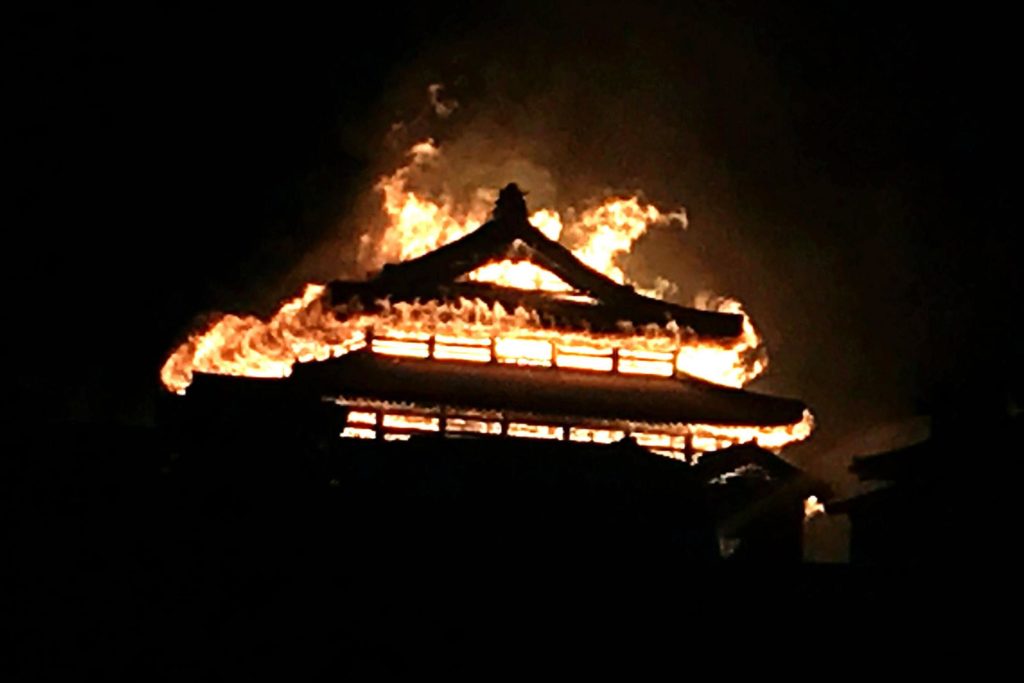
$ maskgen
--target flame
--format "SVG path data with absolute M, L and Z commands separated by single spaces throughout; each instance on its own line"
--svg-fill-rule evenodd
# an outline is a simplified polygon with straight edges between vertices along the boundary
M 816 495 L 811 495 L 804 500 L 804 516 L 805 520 L 813 519 L 816 516 L 826 514 L 826 510 L 824 504 L 820 502 Z
M 424 254 L 471 232 L 486 220 L 489 203 L 481 203 L 458 212 L 449 198 L 437 203 L 423 197 L 408 188 L 413 173 L 431 164 L 440 156 L 440 149 L 429 140 L 416 145 L 409 151 L 410 163 L 381 179 L 377 186 L 383 197 L 383 208 L 390 221 L 375 251 L 378 259 L 403 260 Z M 557 240 L 564 234 L 577 245 L 573 252 L 581 261 L 619 283 L 629 282 L 617 262 L 647 230 L 650 224 L 676 219 L 686 226 L 686 217 L 682 211 L 663 213 L 653 206 L 632 198 L 610 198 L 600 205 L 584 211 L 567 228 L 558 212 L 544 209 L 530 215 L 530 222 L 551 239 Z M 720 343 L 691 344 L 677 358 L 676 369 L 681 373 L 730 387 L 741 387 L 764 372 L 768 364 L 760 336 L 739 301 L 727 298 L 713 298 L 705 296 L 694 302 L 697 308 L 743 315 L 742 335 L 724 345 Z M 485 265 L 466 275 L 466 279 L 528 290 L 541 290 L 556 293 L 570 293 L 573 289 L 557 276 L 531 263 L 521 261 L 505 260 Z M 642 294 L 660 296 L 660 291 L 641 290 Z
M 662 214 L 654 206 L 642 204 L 637 197 L 626 199 L 611 199 L 599 206 L 582 213 L 577 224 L 573 226 L 575 232 L 583 235 L 583 243 L 574 250 L 574 255 L 590 267 L 622 285 L 627 282 L 626 276 L 617 263 L 617 258 L 631 250 L 633 243 L 647 231 L 648 225 L 662 220 Z
M 767 356 L 764 352 L 761 338 L 748 315 L 739 301 L 727 297 L 698 299 L 698 308 L 741 315 L 743 319 L 741 335 L 724 347 L 714 344 L 692 344 L 681 348 L 676 360 L 676 367 L 679 372 L 715 383 L 738 388 L 742 387 L 763 373 L 767 367 Z
M 672 322 L 635 329 L 627 324 L 617 335 L 552 329 L 543 324 L 536 312 L 520 308 L 513 311 L 479 301 L 395 303 L 377 302 L 378 309 L 370 312 L 327 305 L 324 285 L 308 284 L 301 295 L 285 302 L 270 320 L 227 314 L 193 334 L 169 356 L 160 373 L 166 388 L 183 395 L 196 372 L 255 377 L 282 378 L 291 374 L 294 364 L 336 357 L 370 346 L 371 352 L 393 356 L 467 362 L 496 362 L 589 371 L 658 376 L 689 375 L 722 385 L 741 387 L 764 371 L 767 364 L 761 339 L 741 304 L 733 299 L 704 297 L 696 302 L 697 307 L 743 315 L 742 335 L 727 341 L 704 341 Z M 448 196 L 436 200 L 411 190 L 413 175 L 435 163 L 441 150 L 429 139 L 410 148 L 408 164 L 377 182 L 387 226 L 378 240 L 365 235 L 360 246 L 374 265 L 414 258 L 470 233 L 485 221 L 495 193 L 483 191 L 467 206 L 459 206 Z M 578 213 L 567 223 L 558 212 L 544 208 L 530 215 L 530 222 L 552 240 L 566 239 L 580 260 L 618 283 L 629 282 L 618 261 L 653 224 L 673 219 L 686 222 L 682 212 L 665 213 L 635 197 L 616 197 Z M 466 279 L 529 290 L 541 290 L 569 298 L 580 296 L 560 277 L 532 263 L 510 259 L 487 264 L 465 275 Z M 713 447 L 752 440 L 772 450 L 809 436 L 814 422 L 808 412 L 801 422 L 781 428 L 689 426 L 694 443 Z M 373 435 L 376 425 L 352 424 L 353 435 Z M 466 429 L 493 430 L 493 425 L 467 420 Z M 568 437 L 576 440 L 589 431 L 570 432 Z
M 266 322 L 254 316 L 224 315 L 203 332 L 194 334 L 168 358 L 161 370 L 161 380 L 171 390 L 183 395 L 195 371 L 253 377 L 283 378 L 291 374 L 293 364 L 300 359 L 324 359 L 351 351 L 363 341 L 359 320 L 338 321 L 328 307 L 324 307 L 322 296 L 326 287 L 310 283 L 300 296 L 286 302 L 272 319 Z
M 694 462 L 704 453 L 738 444 L 753 443 L 762 448 L 777 452 L 790 443 L 807 438 L 813 429 L 813 416 L 806 410 L 800 422 L 791 425 L 771 426 L 739 426 L 696 424 L 680 424 L 657 427 L 609 421 L 598 424 L 568 426 L 543 422 L 503 421 L 500 415 L 467 415 L 451 414 L 437 407 L 406 408 L 400 413 L 392 412 L 384 404 L 360 404 L 350 410 L 345 428 L 341 434 L 343 438 L 373 439 L 406 436 L 412 433 L 470 433 L 484 435 L 498 435 L 504 433 L 517 438 L 562 440 L 606 444 L 614 443 L 628 436 L 635 440 L 637 444 L 667 457 Z M 824 507 L 812 496 L 805 501 L 805 515 L 811 516 L 824 512 Z M 383 426 L 379 434 L 376 429 L 378 422 Z M 336 399 L 340 404 L 345 405 L 343 399 Z M 446 412 L 444 420 L 439 416 Z
M 390 221 L 379 240 L 366 239 L 363 245 L 373 249 L 367 256 L 377 268 L 387 262 L 403 261 L 423 255 L 470 233 L 486 221 L 495 192 L 483 191 L 469 207 L 457 207 L 449 196 L 435 202 L 409 188 L 415 173 L 430 167 L 440 157 L 440 150 L 431 139 L 412 146 L 408 154 L 409 163 L 379 180 L 375 188 L 382 194 L 384 213 Z M 586 210 L 566 229 L 562 217 L 556 210 L 540 209 L 529 216 L 530 222 L 550 239 L 558 241 L 565 231 L 576 245 L 573 252 L 585 264 L 621 284 L 628 282 L 617 262 L 618 257 L 630 251 L 634 242 L 643 235 L 651 224 L 676 219 L 686 222 L 682 211 L 666 214 L 634 197 L 628 198 L 610 198 L 600 205 Z M 487 272 L 471 279 L 527 289 L 548 289 L 534 284 L 536 273 L 509 260 L 488 266 Z M 501 269 L 518 269 L 524 271 L 525 279 L 515 273 L 500 274 Z M 563 291 L 560 281 L 551 291 Z
M 573 292 L 573 287 L 553 273 L 532 263 L 525 261 L 504 260 L 486 264 L 466 274 L 465 278 L 473 281 L 492 284 L 526 290 L 541 290 L 549 292 Z
M 362 244 L 374 265 L 402 261 L 417 257 L 464 236 L 480 226 L 487 218 L 487 203 L 479 202 L 465 211 L 459 211 L 450 198 L 439 203 L 418 195 L 408 187 L 415 172 L 432 165 L 441 153 L 432 140 L 426 140 L 415 145 L 408 151 L 409 163 L 395 171 L 392 175 L 381 178 L 375 186 L 383 198 L 383 210 L 389 222 L 382 240 L 370 240 L 368 235 L 364 235 Z
M 288 377 L 295 363 L 337 357 L 366 346 L 369 333 L 371 351 L 386 355 L 444 360 L 492 361 L 525 365 L 540 365 L 628 374 L 671 376 L 674 369 L 693 376 L 713 375 L 719 367 L 738 374 L 742 361 L 736 354 L 741 345 L 716 345 L 699 339 L 671 323 L 665 326 L 649 325 L 630 334 L 559 330 L 544 327 L 537 314 L 522 307 L 510 312 L 500 305 L 462 299 L 455 303 L 422 302 L 390 304 L 384 301 L 379 312 L 347 313 L 344 307 L 333 309 L 325 305 L 323 285 L 308 285 L 303 295 L 285 303 L 270 321 L 227 315 L 180 346 L 165 363 L 160 376 L 167 387 L 180 393 L 189 385 L 194 371 L 256 377 Z

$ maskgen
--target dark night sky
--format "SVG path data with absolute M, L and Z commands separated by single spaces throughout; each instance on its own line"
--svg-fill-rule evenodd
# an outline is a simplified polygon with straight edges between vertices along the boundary
M 6 130 L 14 148 L 15 218 L 8 221 L 11 324 L 19 354 L 17 386 L 25 416 L 99 421 L 149 419 L 160 362 L 197 313 L 264 306 L 298 285 L 304 255 L 352 234 L 346 219 L 376 173 L 395 159 L 383 142 L 390 124 L 422 114 L 427 84 L 443 81 L 461 108 L 436 134 L 442 143 L 478 139 L 528 156 L 552 172 L 558 201 L 568 202 L 604 188 L 644 189 L 655 202 L 687 206 L 692 226 L 683 236 L 656 236 L 637 258 L 692 289 L 707 285 L 745 300 L 767 337 L 774 364 L 761 389 L 802 397 L 820 414 L 823 443 L 866 421 L 903 416 L 969 386 L 1016 387 L 1020 350 L 1006 338 L 1016 307 L 1010 182 L 1017 137 L 1012 100 L 1010 21 L 975 4 L 954 10 L 829 1 L 777 12 L 733 2 L 657 6 L 529 3 L 399 11 L 387 4 L 327 15 L 106 13 L 24 15 L 8 32 L 15 49 L 6 107 L 15 113 Z

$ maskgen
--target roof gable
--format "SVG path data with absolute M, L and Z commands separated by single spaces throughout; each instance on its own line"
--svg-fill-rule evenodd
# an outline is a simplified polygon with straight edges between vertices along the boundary
M 692 329 L 699 337 L 734 338 L 742 333 L 743 316 L 689 308 L 641 295 L 632 286 L 617 283 L 579 260 L 567 247 L 549 238 L 529 222 L 522 196 L 513 184 L 503 189 L 492 219 L 473 232 L 424 255 L 399 263 L 386 265 L 376 277 L 365 283 L 336 281 L 330 285 L 334 302 L 345 302 L 354 296 L 402 301 L 464 297 L 522 305 L 548 312 L 569 320 L 581 317 L 599 326 L 625 321 L 640 325 L 673 321 L 680 326 Z M 545 292 L 521 292 L 497 285 L 465 281 L 467 275 L 492 263 L 505 260 L 527 262 L 551 274 L 574 291 L 590 298 L 597 303 L 577 304 L 584 307 L 576 312 L 568 302 L 560 301 Z

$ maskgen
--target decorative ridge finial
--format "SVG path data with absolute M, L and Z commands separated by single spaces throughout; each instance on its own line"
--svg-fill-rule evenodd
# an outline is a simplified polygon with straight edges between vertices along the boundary
M 528 214 L 525 199 L 525 193 L 521 191 L 516 183 L 510 183 L 500 190 L 492 216 L 497 220 L 503 220 L 512 223 L 523 223 L 528 222 Z

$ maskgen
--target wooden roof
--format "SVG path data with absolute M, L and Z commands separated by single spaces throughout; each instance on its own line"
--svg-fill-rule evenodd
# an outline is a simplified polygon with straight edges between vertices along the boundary
M 768 396 L 691 379 L 644 377 L 551 368 L 530 368 L 495 363 L 483 364 L 384 357 L 365 350 L 327 361 L 297 365 L 289 382 L 321 394 L 366 399 L 559 416 L 576 419 L 632 421 L 653 424 L 695 424 L 769 426 L 793 424 L 801 420 L 806 406 L 797 400 Z
M 722 339 L 735 338 L 742 333 L 742 316 L 689 308 L 641 295 L 630 286 L 617 283 L 583 263 L 567 248 L 546 236 L 528 221 L 524 206 L 503 207 L 500 199 L 493 219 L 466 236 L 419 257 L 401 263 L 386 265 L 376 277 L 364 282 L 334 281 L 328 287 L 336 306 L 357 300 L 364 309 L 373 309 L 376 301 L 386 299 L 392 302 L 422 300 L 452 301 L 461 298 L 477 299 L 510 307 L 521 305 L 537 312 L 552 323 L 570 328 L 615 332 L 622 321 L 637 325 L 674 323 L 690 329 L 700 337 Z M 457 281 L 460 277 L 488 263 L 506 259 L 528 261 L 555 274 L 580 293 L 591 297 L 595 303 L 568 301 L 550 293 L 518 290 L 484 283 Z M 501 194 L 507 200 L 510 191 L 507 187 Z

